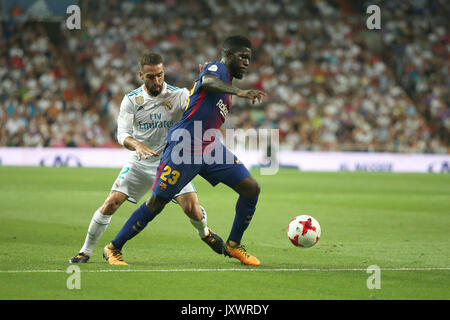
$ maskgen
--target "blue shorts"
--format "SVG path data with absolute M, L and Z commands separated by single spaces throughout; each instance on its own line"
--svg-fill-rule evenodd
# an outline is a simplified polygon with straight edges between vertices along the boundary
M 221 143 L 218 143 L 215 149 L 209 154 L 213 156 L 206 160 L 204 156 L 195 158 L 190 156 L 190 161 L 185 161 L 181 163 L 172 159 L 172 151 L 177 142 L 167 144 L 160 162 L 152 189 L 154 195 L 168 202 L 187 184 L 197 175 L 201 176 L 213 186 L 219 183 L 223 183 L 231 188 L 233 188 L 241 181 L 251 175 L 247 168 L 242 164 L 238 158 Z M 214 158 L 215 150 L 219 151 L 215 162 L 211 164 L 211 159 Z

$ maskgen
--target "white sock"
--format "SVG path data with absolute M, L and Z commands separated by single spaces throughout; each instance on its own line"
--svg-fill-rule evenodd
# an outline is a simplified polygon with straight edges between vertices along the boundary
M 196 220 L 190 219 L 191 224 L 196 228 L 197 232 L 201 238 L 205 237 L 209 232 L 209 230 L 207 226 L 207 216 L 206 212 L 204 208 L 200 206 L 201 209 L 203 213 L 203 217 L 202 220 L 198 221 Z
M 109 224 L 111 220 L 112 215 L 103 215 L 98 208 L 94 214 L 91 220 L 86 237 L 84 244 L 80 251 L 85 253 L 89 256 L 91 256 L 93 250 L 98 241 L 105 231 Z

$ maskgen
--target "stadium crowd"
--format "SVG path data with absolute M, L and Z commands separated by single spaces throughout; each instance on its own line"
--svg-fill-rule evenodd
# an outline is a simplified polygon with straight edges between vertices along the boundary
M 81 31 L 68 30 L 63 23 L 60 29 L 65 42 L 56 45 L 51 42 L 45 28 L 24 22 L 12 22 L 3 29 L 0 39 L 0 146 L 69 146 L 86 147 L 114 146 L 117 114 L 123 95 L 141 84 L 137 76 L 137 59 L 144 51 L 154 51 L 162 54 L 165 60 L 167 82 L 182 87 L 191 87 L 198 73 L 198 64 L 219 58 L 221 41 L 230 34 L 244 33 L 251 39 L 254 49 L 250 71 L 244 79 L 234 82 L 243 87 L 255 87 L 267 91 L 268 97 L 261 105 L 252 106 L 238 98 L 233 98 L 233 108 L 226 121 L 227 128 L 279 128 L 281 149 L 294 150 L 327 150 L 423 153 L 448 153 L 450 124 L 449 97 L 449 36 L 444 21 L 432 25 L 429 21 L 444 14 L 445 10 L 413 10 L 419 1 L 409 0 L 383 10 L 382 30 L 370 32 L 381 34 L 382 51 L 373 50 L 365 26 L 366 14 L 338 5 L 343 1 L 325 0 L 310 2 L 290 0 L 271 1 L 215 0 L 195 1 L 159 1 L 111 1 L 81 2 L 83 13 Z M 449 7 L 446 1 L 423 1 L 422 8 Z
M 416 1 L 394 2 L 388 2 L 385 15 L 386 27 L 382 35 L 382 40 L 386 47 L 386 51 L 394 53 L 390 58 L 394 72 L 399 82 L 417 103 L 420 115 L 424 116 L 430 127 L 431 134 L 436 135 L 443 141 L 447 141 L 447 146 L 450 139 L 450 100 L 448 88 L 450 87 L 450 37 L 448 25 L 448 17 L 450 13 L 450 6 L 443 1 L 434 1 L 414 0 Z
M 59 48 L 51 43 L 45 29 L 39 24 L 26 24 L 13 21 L 2 29 L 2 40 L 0 44 L 1 57 L 0 64 L 0 76 L 2 80 L 0 86 L 0 146 L 62 147 L 68 147 L 113 146 L 110 139 L 108 130 L 104 130 L 100 123 L 101 112 L 93 106 L 87 104 L 87 96 L 77 93 L 76 86 L 76 79 L 70 73 Z

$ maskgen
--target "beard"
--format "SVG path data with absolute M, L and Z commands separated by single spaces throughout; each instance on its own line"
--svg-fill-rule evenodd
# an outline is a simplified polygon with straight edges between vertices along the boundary
M 231 69 L 230 71 L 231 71 L 230 73 L 232 77 L 238 79 L 242 79 L 244 75 L 244 73 L 238 68 L 233 69 L 235 70 Z
M 240 79 L 242 79 L 244 75 L 244 73 L 241 69 L 240 65 L 238 64 L 234 64 L 234 63 L 230 65 L 230 74 L 231 74 L 233 78 Z
M 162 89 L 162 85 L 155 85 L 151 87 L 146 84 L 145 85 L 147 90 L 150 95 L 155 96 L 159 95 L 161 93 Z

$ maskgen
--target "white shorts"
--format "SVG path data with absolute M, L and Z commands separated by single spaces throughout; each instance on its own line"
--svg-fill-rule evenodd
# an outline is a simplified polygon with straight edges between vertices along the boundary
M 124 165 L 113 185 L 111 190 L 120 192 L 128 196 L 127 200 L 133 203 L 137 203 L 148 191 L 150 191 L 155 179 L 157 168 L 160 162 L 155 162 L 155 166 L 149 165 L 143 165 L 136 162 L 130 161 Z M 192 181 L 191 181 L 177 194 L 173 197 L 176 198 L 176 197 L 186 193 L 197 192 Z

